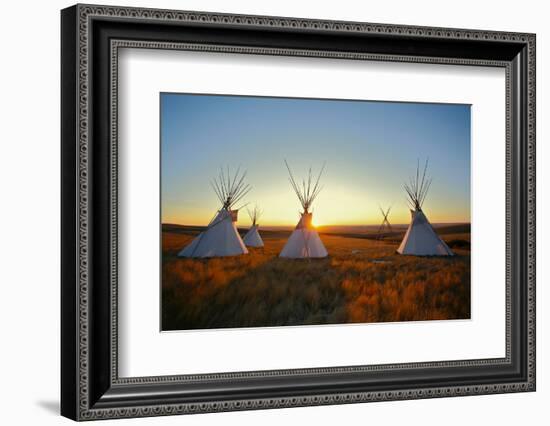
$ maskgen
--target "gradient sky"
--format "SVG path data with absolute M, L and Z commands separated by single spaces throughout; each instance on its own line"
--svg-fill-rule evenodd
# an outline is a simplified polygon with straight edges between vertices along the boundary
M 284 159 L 288 161 L 297 180 L 306 177 L 309 166 L 317 173 L 325 160 L 328 165 L 321 180 L 324 188 L 313 204 L 313 223 L 317 225 L 366 225 L 379 224 L 382 218 L 378 206 L 393 206 L 389 222 L 396 224 L 409 222 L 410 217 L 403 185 L 416 171 L 417 159 L 422 163 L 429 156 L 428 172 L 433 181 L 423 208 L 432 223 L 470 222 L 470 105 L 327 100 L 180 94 L 161 93 L 161 210 L 163 223 L 206 225 L 221 205 L 209 183 L 218 174 L 220 165 L 234 171 L 239 166 L 247 170 L 247 181 L 253 188 L 244 201 L 257 204 L 264 212 L 259 224 L 265 226 L 296 225 L 301 207 L 290 185 Z M 239 213 L 239 227 L 251 224 L 245 210 Z

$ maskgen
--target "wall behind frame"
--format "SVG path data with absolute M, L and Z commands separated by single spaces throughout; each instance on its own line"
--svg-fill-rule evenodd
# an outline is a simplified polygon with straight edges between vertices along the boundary
M 59 62 L 59 10 L 72 4 L 67 1 L 53 0 L 48 2 L 30 1 L 5 3 L 2 10 L 4 20 L 0 30 L 2 38 L 2 66 L 0 70 L 0 109 L 3 119 L 0 128 L 0 186 L 2 205 L 0 212 L 0 322 L 2 326 L 2 347 L 0 369 L 3 378 L 0 395 L 4 402 L 2 414 L 6 424 L 70 424 L 58 415 L 59 397 L 59 237 L 60 231 L 59 208 Z M 540 118 L 550 115 L 550 95 L 546 76 L 550 74 L 550 29 L 545 21 L 544 2 L 526 0 L 520 3 L 507 0 L 482 2 L 467 0 L 442 6 L 441 2 L 428 0 L 369 3 L 346 0 L 327 2 L 282 0 L 258 2 L 243 0 L 168 0 L 152 1 L 102 0 L 102 4 L 196 10 L 419 25 L 533 32 L 537 33 L 538 184 L 538 264 L 537 313 L 538 381 L 536 393 L 426 400 L 202 415 L 162 418 L 109 421 L 101 424 L 271 425 L 316 423 L 323 425 L 347 423 L 439 425 L 444 421 L 447 426 L 473 424 L 483 418 L 500 425 L 541 424 L 547 415 L 546 403 L 550 398 L 549 336 L 550 332 L 550 294 L 545 285 L 550 279 L 550 249 L 541 243 L 550 236 L 550 223 L 542 219 L 550 217 L 550 192 L 544 189 L 550 185 L 550 168 L 543 167 L 550 159 L 550 148 L 543 142 L 549 138 L 549 126 Z

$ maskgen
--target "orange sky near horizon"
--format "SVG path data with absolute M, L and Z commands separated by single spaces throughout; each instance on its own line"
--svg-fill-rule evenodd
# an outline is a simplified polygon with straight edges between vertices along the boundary
M 386 200 L 383 194 L 371 195 L 336 189 L 330 190 L 327 183 L 313 204 L 313 225 L 318 226 L 342 226 L 377 225 L 381 223 L 383 218 L 376 199 Z M 259 221 L 260 226 L 296 226 L 302 208 L 289 183 L 287 189 L 252 198 L 259 200 L 258 206 L 262 206 L 263 213 Z M 206 188 L 212 192 L 211 201 L 204 205 L 191 208 L 187 205 L 183 206 L 180 211 L 177 205 L 172 208 L 169 214 L 162 214 L 162 222 L 174 224 L 200 226 L 208 224 L 220 207 L 219 202 L 211 188 Z M 460 206 L 450 198 L 441 200 L 437 203 L 431 201 L 429 192 L 423 210 L 432 223 L 468 223 L 470 215 L 469 207 Z M 390 223 L 399 224 L 407 224 L 410 220 L 410 211 L 403 191 L 402 196 L 393 202 L 386 201 L 381 204 L 383 209 L 392 206 L 389 216 Z M 251 222 L 246 207 L 253 208 L 253 203 L 239 210 L 237 226 L 250 226 Z

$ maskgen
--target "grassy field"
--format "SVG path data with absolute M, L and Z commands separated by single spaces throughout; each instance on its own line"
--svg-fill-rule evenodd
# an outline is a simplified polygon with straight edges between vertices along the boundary
M 162 330 L 169 330 L 346 323 L 457 319 L 470 319 L 470 229 L 468 224 L 437 229 L 443 239 L 448 242 L 457 256 L 450 258 L 430 258 L 402 256 L 395 253 L 404 232 L 400 231 L 381 240 L 374 239 L 372 234 L 321 233 L 321 237 L 329 253 L 326 259 L 301 260 L 281 259 L 277 257 L 291 232 L 285 231 L 260 231 L 265 244 L 264 249 L 250 249 L 249 255 L 205 260 L 177 258 L 176 254 L 200 232 L 199 228 L 163 225 L 162 244 Z

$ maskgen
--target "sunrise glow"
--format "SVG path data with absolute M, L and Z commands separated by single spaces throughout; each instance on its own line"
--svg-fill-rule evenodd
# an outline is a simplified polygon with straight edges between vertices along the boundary
M 312 206 L 313 226 L 348 225 L 375 225 L 381 222 L 380 206 L 391 207 L 391 223 L 406 224 L 411 220 L 403 185 L 416 170 L 417 159 L 430 158 L 430 174 L 433 180 L 424 208 L 432 223 L 464 223 L 470 221 L 470 106 L 462 105 L 306 100 L 228 96 L 205 96 L 177 94 L 161 94 L 161 115 L 162 189 L 161 204 L 162 222 L 186 225 L 207 225 L 221 206 L 209 182 L 219 173 L 220 166 L 247 170 L 246 181 L 253 187 L 240 204 L 259 205 L 263 211 L 259 226 L 295 226 L 300 217 L 301 205 L 290 183 L 284 161 L 288 161 L 297 182 L 307 181 L 309 167 L 315 177 L 326 160 L 326 169 L 321 177 L 322 189 Z M 245 208 L 239 212 L 238 226 L 247 226 L 251 223 Z

